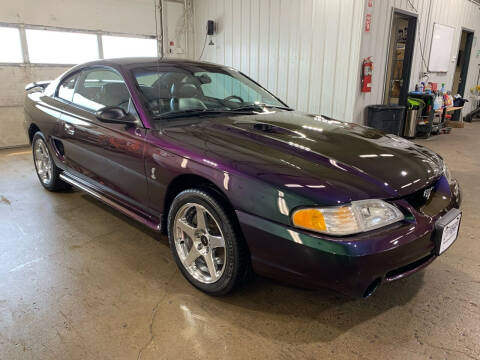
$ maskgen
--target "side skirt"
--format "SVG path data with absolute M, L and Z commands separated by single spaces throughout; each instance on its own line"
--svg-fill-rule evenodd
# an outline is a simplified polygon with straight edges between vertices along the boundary
M 89 184 L 85 181 L 65 171 L 59 175 L 60 179 L 73 186 L 85 192 L 106 204 L 115 209 L 121 212 L 131 218 L 139 222 L 156 231 L 161 231 L 161 222 L 156 223 L 140 215 L 128 208 L 122 205 L 110 198 L 104 195 L 100 192 L 96 190 Z

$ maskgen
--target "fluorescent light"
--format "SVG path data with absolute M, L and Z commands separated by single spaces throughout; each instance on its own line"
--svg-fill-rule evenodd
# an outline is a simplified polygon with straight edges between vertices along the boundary
M 379 156 L 376 154 L 362 154 L 364 155 L 359 155 L 359 157 L 364 158 L 374 158 Z

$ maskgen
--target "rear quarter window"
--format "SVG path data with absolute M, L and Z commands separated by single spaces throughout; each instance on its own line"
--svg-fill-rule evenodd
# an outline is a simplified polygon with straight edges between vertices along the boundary
M 68 77 L 62 81 L 58 89 L 58 93 L 57 95 L 58 97 L 71 102 L 72 100 L 75 87 L 76 81 L 78 77 L 78 74 L 75 74 Z

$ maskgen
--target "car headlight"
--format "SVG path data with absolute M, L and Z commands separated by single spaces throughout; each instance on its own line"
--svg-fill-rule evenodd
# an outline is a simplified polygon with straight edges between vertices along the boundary
M 374 199 L 369 200 L 354 201 L 348 205 L 335 207 L 315 208 L 307 208 L 296 210 L 292 215 L 293 224 L 297 227 L 321 233 L 339 236 L 340 235 L 350 235 L 375 229 L 403 220 L 405 215 L 396 207 L 384 201 Z

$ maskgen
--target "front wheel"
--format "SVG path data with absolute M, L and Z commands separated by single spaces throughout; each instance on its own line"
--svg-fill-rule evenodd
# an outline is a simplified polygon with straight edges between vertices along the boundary
M 236 230 L 226 208 L 213 192 L 197 189 L 190 189 L 182 192 L 174 199 L 168 215 L 168 233 L 171 250 L 178 266 L 187 280 L 199 289 L 211 295 L 224 295 L 231 291 L 241 280 L 245 274 L 248 264 L 248 259 L 245 244 L 243 240 Z
M 34 163 L 37 175 L 43 187 L 50 191 L 60 191 L 69 188 L 68 184 L 62 181 L 59 177 L 61 171 L 55 164 L 48 148 L 47 141 L 41 132 L 36 132 L 33 138 L 32 147 Z

